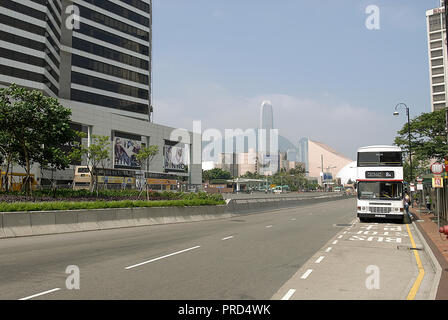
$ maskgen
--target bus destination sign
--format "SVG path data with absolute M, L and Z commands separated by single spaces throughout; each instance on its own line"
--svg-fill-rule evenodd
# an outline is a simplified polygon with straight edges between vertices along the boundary
M 383 178 L 392 179 L 396 176 L 394 176 L 394 171 L 366 171 L 365 174 L 365 178 L 368 179 L 374 179 Z

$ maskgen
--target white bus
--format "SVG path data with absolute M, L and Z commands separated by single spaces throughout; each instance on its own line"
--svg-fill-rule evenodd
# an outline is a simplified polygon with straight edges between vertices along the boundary
M 399 219 L 404 221 L 405 216 L 403 202 L 403 175 L 402 152 L 401 148 L 394 146 L 384 146 L 369 146 L 358 149 L 357 160 L 357 217 L 363 222 L 370 218 L 376 218 Z

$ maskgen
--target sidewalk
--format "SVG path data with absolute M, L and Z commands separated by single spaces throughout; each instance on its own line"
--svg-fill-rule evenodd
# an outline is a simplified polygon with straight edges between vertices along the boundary
M 414 219 L 413 220 L 433 252 L 434 255 L 437 259 L 442 269 L 442 272 L 436 298 L 436 300 L 448 300 L 448 240 L 445 235 L 439 233 L 437 221 L 437 217 L 433 213 L 425 214 L 426 210 L 415 207 L 410 209 Z M 440 226 L 447 224 L 441 221 Z

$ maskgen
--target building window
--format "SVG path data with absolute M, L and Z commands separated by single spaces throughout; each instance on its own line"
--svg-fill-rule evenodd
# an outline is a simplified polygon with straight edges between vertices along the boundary
M 429 17 L 429 28 L 430 32 L 438 30 L 441 30 L 441 19 L 440 14 L 436 14 Z
M 443 52 L 440 48 L 440 50 L 431 51 L 431 58 L 442 57 L 443 53 Z
M 430 49 L 442 48 L 442 41 L 437 41 L 430 44 Z
M 434 77 L 433 79 L 433 83 L 435 84 L 444 83 L 444 76 L 440 76 L 438 77 Z
M 119 99 L 88 92 L 79 90 L 71 89 L 71 100 L 73 100 L 85 103 L 97 105 L 110 108 L 143 114 L 148 114 L 149 104 L 142 104 L 126 100 Z
M 433 86 L 433 92 L 436 93 L 445 92 L 445 86 L 443 85 L 436 85 L 438 86 Z
M 444 72 L 443 66 L 442 68 L 436 68 L 432 69 L 432 74 L 435 75 L 443 74 Z
M 436 60 L 432 60 L 431 63 L 432 66 L 438 66 L 443 65 L 443 59 L 434 59 Z
M 442 34 L 439 32 L 431 34 L 430 35 L 430 40 L 437 40 L 442 38 Z

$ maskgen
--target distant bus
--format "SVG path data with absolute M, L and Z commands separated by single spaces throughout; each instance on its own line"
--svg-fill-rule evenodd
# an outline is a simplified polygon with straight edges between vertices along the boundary
M 26 176 L 26 173 L 14 173 L 9 172 L 8 175 L 8 190 L 11 191 L 21 191 L 23 187 L 23 182 Z M 0 181 L 0 187 L 2 191 L 6 190 L 5 186 L 6 172 L 2 171 L 1 170 Z M 35 190 L 39 188 L 39 185 L 36 180 L 34 174 L 30 174 L 31 182 L 31 190 Z
M 116 169 L 106 169 L 98 168 L 93 172 L 94 176 L 93 180 L 95 183 L 97 175 L 98 180 L 98 184 L 100 188 L 115 189 L 121 189 L 124 185 L 127 188 L 135 188 L 136 175 L 134 171 L 130 170 Z M 73 183 L 73 190 L 85 189 L 89 189 L 91 181 L 91 175 L 88 166 L 76 166 Z
M 276 186 L 273 191 L 275 193 L 285 193 L 290 191 L 290 189 L 288 185 L 285 185 L 281 186 Z
M 174 173 L 145 172 L 132 170 L 118 169 L 107 169 L 97 168 L 93 174 L 98 176 L 98 184 L 100 189 L 120 189 L 124 188 L 129 189 L 141 189 L 146 183 L 151 190 L 170 190 L 177 189 L 180 185 L 181 182 L 187 178 Z M 73 183 L 73 189 L 90 189 L 91 176 L 87 166 L 77 166 L 75 169 L 75 173 Z
M 401 148 L 393 146 L 369 146 L 358 149 L 357 160 L 357 217 L 362 221 L 372 218 L 388 218 L 404 220 L 403 191 L 403 175 L 402 152 Z

